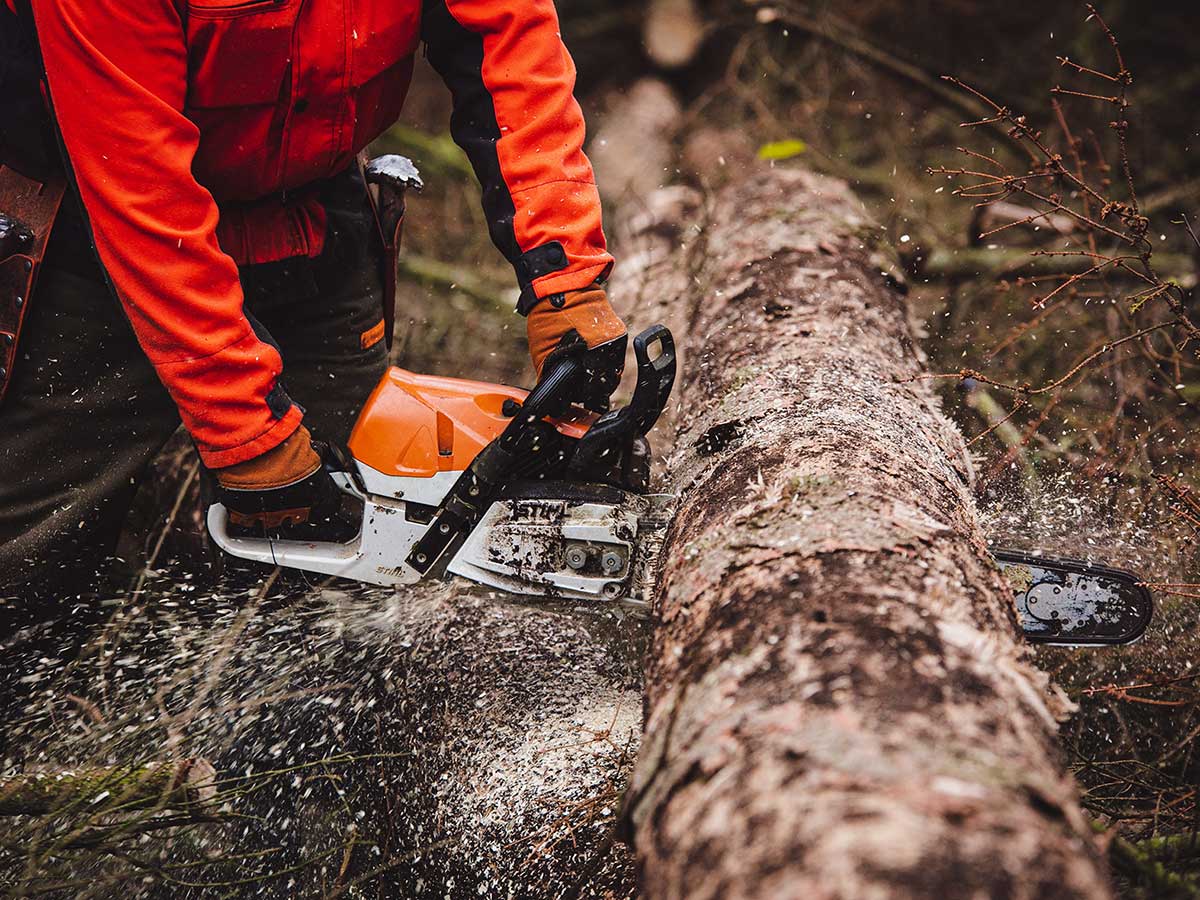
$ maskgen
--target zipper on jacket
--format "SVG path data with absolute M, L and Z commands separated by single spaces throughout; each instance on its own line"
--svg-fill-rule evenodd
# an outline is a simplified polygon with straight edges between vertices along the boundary
M 243 2 L 225 5 L 197 2 L 188 2 L 187 6 L 191 11 L 205 13 L 227 13 L 234 14 L 251 11 L 260 8 L 264 9 L 286 5 L 289 0 L 243 0 Z

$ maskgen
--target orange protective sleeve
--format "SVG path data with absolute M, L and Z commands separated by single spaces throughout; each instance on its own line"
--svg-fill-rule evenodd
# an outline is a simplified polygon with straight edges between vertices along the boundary
M 611 268 L 613 260 L 606 247 L 599 196 L 590 164 L 583 151 L 586 122 L 573 94 L 576 70 L 562 39 L 553 0 L 425 0 L 425 33 L 431 60 L 450 86 L 456 103 L 451 131 L 467 151 L 484 187 L 484 205 L 494 241 L 516 267 L 523 286 L 540 296 L 588 286 Z M 521 256 L 555 241 L 563 245 L 567 265 L 548 273 L 522 279 Z
M 295 431 L 302 415 L 295 405 L 281 419 L 272 414 L 266 401 L 283 368 L 279 353 L 256 337 L 243 311 L 243 298 L 236 264 L 219 249 L 215 234 L 219 210 L 211 195 L 192 175 L 192 164 L 199 142 L 199 130 L 183 113 L 188 77 L 183 26 L 173 0 L 32 0 L 56 118 L 100 256 L 141 345 L 176 404 L 208 467 L 232 465 L 273 448 Z

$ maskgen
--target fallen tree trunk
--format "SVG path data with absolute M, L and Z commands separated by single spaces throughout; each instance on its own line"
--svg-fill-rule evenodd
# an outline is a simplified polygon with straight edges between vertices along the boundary
M 647 672 L 643 745 L 625 804 L 646 898 L 1108 897 L 1106 875 L 1055 744 L 1056 708 L 1043 677 L 1023 660 L 1010 603 L 988 556 L 971 497 L 971 466 L 960 434 L 940 411 L 909 329 L 902 297 L 881 275 L 887 261 L 874 255 L 878 232 L 842 183 L 799 171 L 763 168 L 743 175 L 711 199 L 702 239 L 695 237 L 699 207 L 681 212 L 678 191 L 666 200 L 673 219 L 643 221 L 644 295 L 673 306 L 690 325 L 678 338 L 690 349 L 679 396 L 681 425 L 670 475 L 683 497 L 668 545 Z M 682 249 L 666 260 L 661 251 L 672 230 Z

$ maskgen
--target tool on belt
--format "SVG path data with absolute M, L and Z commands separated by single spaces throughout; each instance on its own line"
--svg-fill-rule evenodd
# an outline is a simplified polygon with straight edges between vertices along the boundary
M 397 265 L 405 214 L 405 195 L 408 190 L 420 191 L 424 185 L 416 166 L 406 157 L 391 154 L 378 157 L 363 165 L 363 159 L 359 160 L 368 189 L 383 249 L 383 314 L 386 347 L 391 348 L 394 336 Z
M 45 182 L 29 178 L 8 166 L 0 165 L 0 403 L 11 381 L 17 354 L 17 345 L 29 306 L 29 302 L 45 252 L 52 226 L 65 193 L 65 182 L 61 176 L 46 176 Z

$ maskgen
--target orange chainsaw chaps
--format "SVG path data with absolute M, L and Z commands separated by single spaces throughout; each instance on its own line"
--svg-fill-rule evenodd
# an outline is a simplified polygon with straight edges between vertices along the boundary
M 356 461 L 390 477 L 428 478 L 445 471 L 464 471 L 487 444 L 496 438 L 513 419 L 502 412 L 505 401 L 523 402 L 528 392 L 518 388 L 455 378 L 416 374 L 394 366 L 383 377 L 365 404 L 349 440 L 349 448 Z M 577 416 L 553 421 L 558 431 L 568 437 L 580 439 L 595 420 L 595 415 L 580 410 Z

